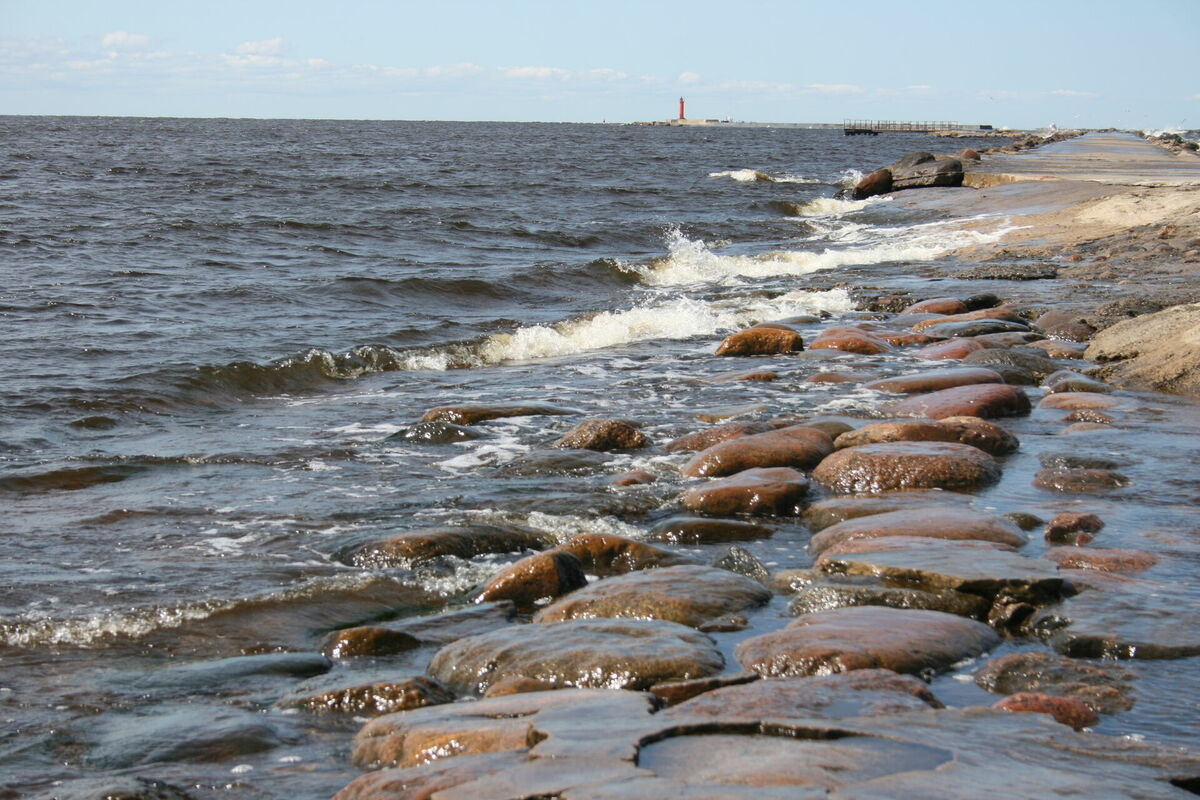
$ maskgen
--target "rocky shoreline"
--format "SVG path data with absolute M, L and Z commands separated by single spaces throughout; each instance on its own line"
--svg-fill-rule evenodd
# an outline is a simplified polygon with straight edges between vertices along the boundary
M 999 244 L 893 274 L 878 266 L 848 271 L 862 310 L 833 320 L 805 317 L 766 321 L 714 343 L 711 358 L 729 365 L 721 380 L 744 384 L 749 402 L 783 374 L 804 374 L 804 386 L 869 398 L 870 412 L 709 422 L 669 442 L 650 441 L 635 420 L 592 417 L 555 405 L 448 405 L 432 409 L 398 435 L 433 443 L 464 441 L 492 422 L 518 416 L 576 423 L 553 443 L 561 472 L 596 453 L 657 453 L 656 467 L 611 474 L 608 489 L 617 498 L 659 486 L 671 514 L 627 514 L 642 536 L 590 533 L 558 538 L 510 523 L 434 528 L 356 544 L 338 557 L 361 569 L 414 568 L 444 560 L 527 554 L 491 572 L 463 608 L 335 630 L 317 645 L 326 664 L 371 659 L 373 680 L 297 689 L 278 704 L 302 713 L 363 719 L 348 758 L 363 772 L 336 795 L 339 800 L 554 798 L 1046 797 L 1055 793 L 1136 798 L 1191 797 L 1200 789 L 1200 752 L 1120 734 L 1120 719 L 1139 703 L 1184 708 L 1193 703 L 1200 638 L 1187 622 L 1200 607 L 1193 509 L 1200 485 L 1192 476 L 1200 408 L 1193 398 L 1147 391 L 1198 394 L 1200 305 L 1179 305 L 1194 276 L 1198 218 L 1171 216 L 1200 200 L 1196 186 L 1080 186 L 1072 181 L 998 181 L 993 187 L 906 190 L 894 202 L 966 208 L 966 226 L 1018 228 Z M 784 524 L 803 527 L 810 566 L 776 571 L 738 544 L 767 539 Z M 698 558 L 692 545 L 724 547 L 715 559 Z M 388 674 L 388 659 L 401 656 L 407 665 Z M 814 281 L 847 281 L 847 271 Z M 990 202 L 991 217 L 970 213 Z

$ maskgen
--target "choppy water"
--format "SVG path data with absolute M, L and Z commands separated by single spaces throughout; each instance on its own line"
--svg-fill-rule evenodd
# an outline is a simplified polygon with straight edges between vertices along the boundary
M 269 713 L 278 743 L 261 753 L 207 765 L 165 756 L 151 769 L 116 754 L 139 749 L 121 733 L 148 716 L 217 725 L 204 715 L 262 712 L 296 682 L 275 676 L 235 685 L 143 680 L 165 666 L 250 653 L 311 649 L 324 631 L 361 620 L 427 611 L 453 601 L 495 569 L 495 558 L 413 572 L 360 570 L 340 563 L 336 554 L 363 540 L 432 524 L 486 520 L 514 521 L 563 536 L 591 529 L 636 534 L 679 490 L 671 481 L 619 494 L 606 485 L 611 473 L 634 467 L 669 471 L 675 461 L 659 454 L 548 462 L 542 450 L 577 419 L 519 418 L 490 424 L 479 441 L 433 445 L 386 438 L 432 407 L 453 402 L 547 402 L 641 421 L 654 442 L 693 430 L 697 413 L 836 411 L 869 405 L 844 390 L 783 380 L 764 388 L 703 380 L 730 368 L 707 358 L 718 336 L 761 319 L 851 311 L 851 296 L 830 277 L 846 266 L 923 261 L 979 238 L 880 200 L 846 202 L 833 197 L 857 172 L 932 145 L 924 136 L 847 138 L 831 131 L 583 125 L 0 117 L 0 313 L 5 345 L 0 351 L 0 665 L 1 769 L 15 793 L 84 774 L 148 773 L 240 797 L 326 796 L 354 773 L 344 755 L 355 724 Z M 781 567 L 805 562 L 802 530 L 784 525 L 759 554 Z

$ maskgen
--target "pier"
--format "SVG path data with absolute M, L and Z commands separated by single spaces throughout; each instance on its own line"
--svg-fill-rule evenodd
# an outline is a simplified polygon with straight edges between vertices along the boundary
M 880 120 L 845 120 L 842 127 L 844 135 L 869 135 L 874 136 L 880 133 L 902 132 L 909 133 L 932 133 L 982 131 L 992 131 L 992 125 L 963 125 L 956 122 L 942 121 L 902 121 Z

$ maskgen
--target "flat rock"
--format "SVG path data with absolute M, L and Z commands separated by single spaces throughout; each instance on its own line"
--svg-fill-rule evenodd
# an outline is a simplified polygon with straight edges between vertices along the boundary
M 639 570 L 693 563 L 689 557 L 660 547 L 613 534 L 587 533 L 573 537 L 555 549 L 571 554 L 579 560 L 585 573 L 600 575 L 622 574 Z
M 957 616 L 934 611 L 905 610 L 882 607 L 851 607 L 801 616 L 782 630 L 748 639 L 737 647 L 736 656 L 740 664 L 767 677 L 799 677 L 881 668 L 907 674 L 925 674 L 942 670 L 965 658 L 977 656 L 999 643 L 999 636 L 986 625 Z
M 1038 471 L 1034 477 L 1033 486 L 1049 491 L 1067 493 L 1101 493 L 1117 490 L 1130 485 L 1130 480 L 1122 474 L 1113 470 L 1104 469 L 1051 468 Z
M 664 448 L 668 453 L 685 452 L 697 452 L 722 442 L 775 429 L 781 426 L 767 422 L 739 422 L 718 425 L 679 437 L 667 443 Z
M 409 710 L 454 702 L 454 696 L 447 688 L 424 676 L 416 676 L 402 680 L 382 681 L 331 690 L 305 696 L 295 696 L 282 699 L 277 705 L 286 708 L 297 708 L 312 713 L 338 713 L 362 715 L 376 715 Z
M 999 370 L 1000 367 L 1008 366 L 1017 367 L 1028 371 L 1039 379 L 1043 379 L 1059 369 L 1059 366 L 1041 351 L 1024 352 L 1030 348 L 1020 349 L 987 347 L 963 357 L 963 364 L 983 366 Z
M 530 677 L 560 687 L 627 689 L 645 689 L 658 682 L 703 677 L 720 671 L 724 660 L 708 637 L 676 623 L 656 620 L 578 619 L 569 621 L 507 628 L 457 641 L 439 650 L 429 665 L 429 674 L 460 695 L 481 694 L 493 683 L 512 676 Z
M 973 322 L 981 320 L 998 320 L 1018 323 L 1027 328 L 1022 317 L 1010 309 L 1004 308 L 986 308 L 958 314 L 944 316 L 933 319 L 918 321 L 911 326 L 913 331 L 920 332 L 936 326 L 966 322 Z
M 1038 409 L 1044 408 L 1070 410 L 1093 409 L 1108 409 L 1118 407 L 1123 403 L 1117 398 L 1111 397 L 1105 393 L 1095 392 L 1065 391 L 1048 395 L 1038 402 Z
M 932 506 L 924 508 L 893 511 L 844 521 L 826 528 L 812 537 L 809 544 L 809 550 L 817 556 L 830 547 L 853 540 L 905 536 L 947 540 L 969 540 L 994 542 L 1015 548 L 1021 547 L 1029 541 L 1016 525 L 1005 518 L 964 508 Z
M 1109 714 L 1127 710 L 1133 707 L 1135 701 L 1131 698 L 1133 673 L 1113 662 L 1079 660 L 1041 651 L 1021 651 L 990 660 L 975 675 L 975 681 L 982 689 L 999 694 L 1014 694 L 1022 692 L 1034 692 L 1078 699 L 1097 712 Z
M 772 596 L 770 591 L 756 581 L 726 570 L 696 565 L 662 568 L 603 579 L 558 600 L 538 612 L 533 619 L 535 623 L 557 622 L 574 619 L 619 618 L 668 620 L 692 627 L 698 627 L 716 618 L 765 604 Z
M 480 602 L 512 601 L 518 608 L 528 608 L 584 587 L 587 583 L 583 567 L 579 557 L 557 548 L 532 554 L 505 568 L 488 580 L 475 599 Z
M 593 418 L 582 421 L 554 443 L 553 447 L 606 451 L 639 449 L 647 447 L 649 443 L 645 435 L 633 425 L 623 420 Z
M 902 314 L 929 313 L 941 315 L 949 315 L 965 313 L 970 310 L 967 305 L 962 299 L 950 297 L 928 298 L 903 308 Z
M 1200 387 L 1200 304 L 1185 304 L 1171 307 L 1153 314 L 1145 314 L 1116 324 L 1103 330 L 1092 339 L 1085 354 L 1086 359 L 1102 362 L 1114 362 L 1101 370 L 1100 374 L 1106 381 L 1122 387 L 1183 394 L 1196 394 Z
M 803 340 L 800 334 L 793 330 L 785 328 L 753 327 L 730 335 L 721 342 L 714 353 L 719 356 L 748 356 L 784 354 L 803 350 Z
M 1101 571 L 1126 573 L 1143 571 L 1158 563 L 1158 555 L 1147 551 L 1126 549 L 1068 546 L 1048 548 L 1044 557 L 1067 569 L 1088 569 Z
M 900 441 L 919 441 L 956 442 L 977 447 L 992 455 L 1005 455 L 1018 449 L 1019 441 L 1012 435 L 995 425 L 976 417 L 950 417 L 943 420 L 921 420 L 889 421 L 874 423 L 838 436 L 834 443 L 837 449 L 869 444 Z
M 430 421 L 417 423 L 403 428 L 387 437 L 384 441 L 402 441 L 431 444 L 442 444 L 476 440 L 484 436 L 477 431 L 465 426 L 443 421 Z
M 834 497 L 821 500 L 809 505 L 803 513 L 803 521 L 814 533 L 842 521 L 900 510 L 921 509 L 931 506 L 943 506 L 964 507 L 970 504 L 972 498 L 968 495 L 936 489 L 890 492 Z
M 1058 359 L 1083 359 L 1087 346 L 1073 341 L 1065 341 L 1061 339 L 1047 339 L 1030 343 L 1030 346 L 1043 350 L 1048 357 Z
M 582 413 L 575 409 L 545 404 L 532 403 L 509 405 L 477 405 L 443 406 L 432 408 L 421 417 L 421 422 L 445 421 L 458 425 L 471 425 L 491 420 L 512 417 L 551 415 L 576 415 Z
M 529 529 L 507 526 L 471 525 L 469 526 L 421 529 L 361 545 L 345 555 L 343 560 L 353 566 L 376 569 L 394 567 L 410 568 L 418 564 L 447 556 L 468 559 L 482 554 L 517 552 L 533 549 L 541 550 L 552 545 L 554 541 L 546 534 Z
M 938 611 L 981 620 L 987 617 L 992 602 L 986 598 L 950 590 L 932 591 L 908 587 L 887 585 L 876 579 L 864 576 L 829 576 L 810 581 L 797 590 L 789 606 L 790 613 L 797 616 L 853 606 L 885 606 L 894 608 Z
M 970 489 L 999 479 L 1000 471 L 993 457 L 970 445 L 942 442 L 891 442 L 844 448 L 825 458 L 812 473 L 816 480 L 835 491 L 847 493 L 878 492 L 913 489 Z
M 764 515 L 794 515 L 798 513 L 810 488 L 809 481 L 799 471 L 786 467 L 759 469 L 749 469 L 726 478 L 712 480 L 684 491 L 680 497 L 683 507 L 691 511 L 721 516 L 739 514 Z
M 1058 722 L 1079 731 L 1096 724 L 1099 720 L 1098 714 L 1081 701 L 1073 698 L 1053 696 L 1039 693 L 1018 693 L 996 702 L 992 708 L 1019 713 L 1040 713 L 1049 714 Z
M 653 525 L 646 537 L 651 540 L 673 544 L 705 544 L 734 541 L 756 540 L 768 537 L 774 532 L 771 527 L 749 521 L 686 516 L 676 516 Z
M 754 672 L 745 671 L 727 675 L 721 675 L 705 678 L 659 683 L 649 690 L 666 707 L 674 706 L 701 695 L 725 687 L 740 685 L 761 680 L 761 676 Z
M 917 394 L 968 385 L 996 383 L 1004 383 L 1003 378 L 994 370 L 976 367 L 935 370 L 877 380 L 863 384 L 863 388 L 898 394 Z
M 986 349 L 987 345 L 970 338 L 962 338 L 935 343 L 924 347 L 912 353 L 915 357 L 928 360 L 962 360 L 972 353 Z
M 427 800 L 437 792 L 523 766 L 528 760 L 527 750 L 519 749 L 461 755 L 450 759 L 440 759 L 410 768 L 376 769 L 359 776 L 337 793 L 333 800 Z
M 885 412 L 896 416 L 940 419 L 947 417 L 972 416 L 984 418 L 994 418 L 1019 415 L 1029 413 L 1031 406 L 1028 396 L 1019 386 L 991 383 L 950 388 L 919 395 L 892 403 L 885 407 Z
M 889 352 L 893 349 L 887 341 L 863 329 L 849 326 L 834 326 L 826 329 L 809 343 L 809 350 L 835 350 L 865 355 L 873 355 Z
M 832 440 L 825 432 L 803 426 L 790 426 L 767 432 L 744 436 L 712 446 L 696 454 L 681 470 L 684 475 L 690 477 L 722 477 L 754 468 L 783 467 L 812 468 L 834 449 Z
M 923 331 L 926 335 L 945 338 L 954 338 L 971 337 L 999 333 L 1029 331 L 1029 326 L 1023 322 L 1012 321 L 1005 319 L 975 319 L 959 321 L 946 321 L 926 327 Z

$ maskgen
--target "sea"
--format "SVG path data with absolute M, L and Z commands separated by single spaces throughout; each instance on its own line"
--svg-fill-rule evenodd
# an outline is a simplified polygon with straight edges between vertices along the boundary
M 144 776 L 186 787 L 193 797 L 325 798 L 357 773 L 346 754 L 362 718 L 298 713 L 280 698 L 424 668 L 417 659 L 344 663 L 316 678 L 299 666 L 243 669 L 247 656 L 313 653 L 326 632 L 365 621 L 427 615 L 468 605 L 471 590 L 518 554 L 443 561 L 424 569 L 366 569 L 347 564 L 343 554 L 361 543 L 421 528 L 472 523 L 516 524 L 564 538 L 593 530 L 635 537 L 672 511 L 679 459 L 656 448 L 633 454 L 575 454 L 550 445 L 585 415 L 632 419 L 658 444 L 714 421 L 863 412 L 873 404 L 868 392 L 803 382 L 803 371 L 769 384 L 718 380 L 737 368 L 711 355 L 720 337 L 753 323 L 789 318 L 836 319 L 856 313 L 852 270 L 866 265 L 899 272 L 992 236 L 884 198 L 850 201 L 843 192 L 867 172 L 911 151 L 993 146 L 995 140 L 935 140 L 915 134 L 849 138 L 829 129 L 379 121 L 27 117 L 0 117 L 0 769 L 0 797 L 57 796 L 78 783 Z M 507 418 L 479 426 L 479 439 L 438 443 L 409 435 L 426 410 L 447 404 L 553 404 L 574 414 Z M 805 530 L 793 522 L 747 548 L 773 570 L 808 565 Z M 662 477 L 648 486 L 616 489 L 611 476 L 637 468 Z

